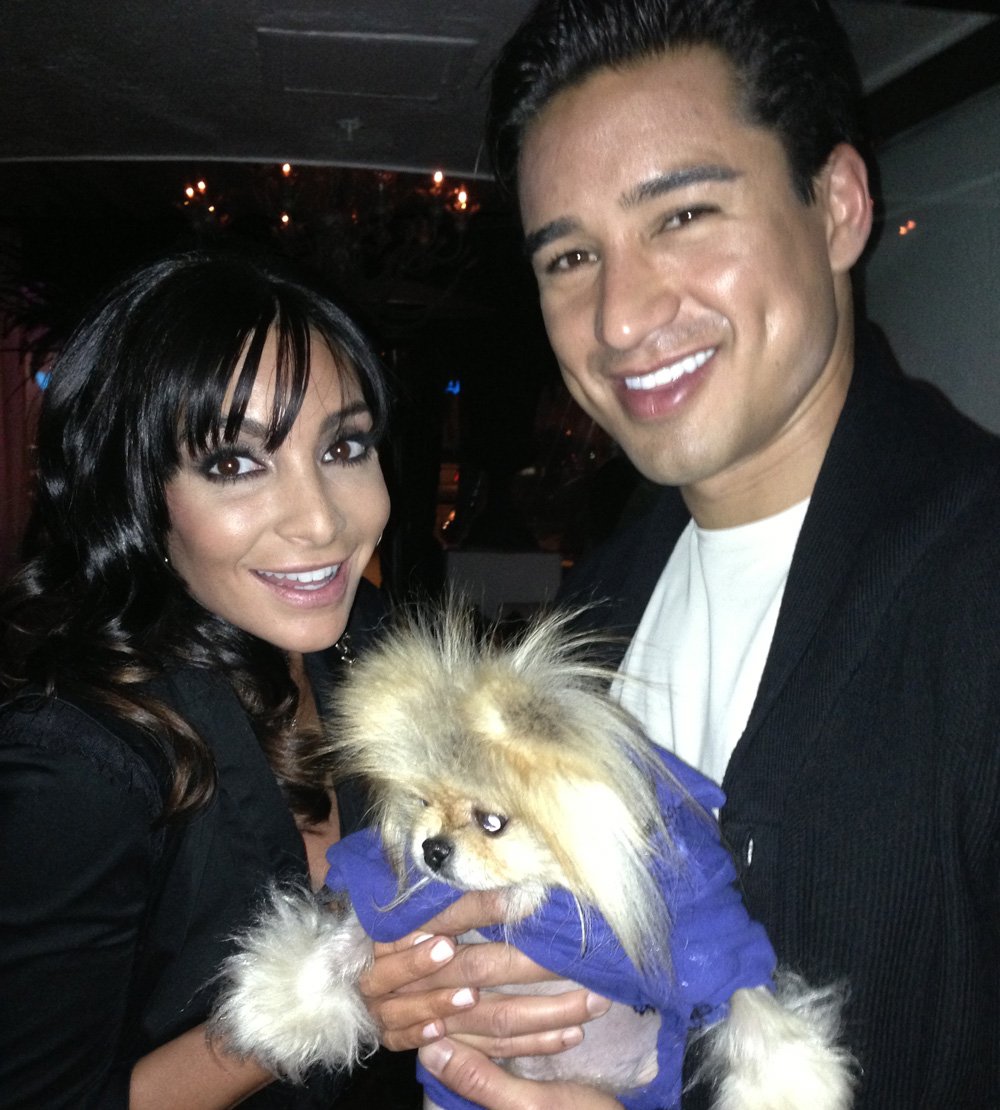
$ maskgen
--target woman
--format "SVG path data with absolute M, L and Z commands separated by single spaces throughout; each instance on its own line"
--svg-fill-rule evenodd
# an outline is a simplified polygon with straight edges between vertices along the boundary
M 354 325 L 337 307 L 291 280 L 243 258 L 191 254 L 153 264 L 122 284 L 71 339 L 53 372 L 39 428 L 37 501 L 32 555 L 0 597 L 0 1026 L 0 1106 L 223 1107 L 248 1098 L 262 1106 L 331 1106 L 340 1077 L 320 1076 L 298 1092 L 276 1084 L 252 1061 L 233 1059 L 203 1036 L 213 976 L 270 879 L 323 880 L 327 845 L 360 822 L 364 802 L 347 786 L 335 793 L 319 739 L 324 690 L 377 624 L 380 606 L 362 578 L 390 509 L 376 450 L 386 423 L 387 391 L 378 362 Z M 478 1001 L 477 987 L 515 977 L 526 968 L 476 968 L 445 935 L 465 926 L 459 919 L 382 951 L 365 984 L 369 1003 L 392 1048 L 414 1047 L 448 1033 L 468 1034 L 488 1052 L 503 1051 L 496 1030 L 531 1027 L 537 1051 L 555 1048 L 587 1016 L 582 992 L 533 1013 Z M 466 904 L 473 920 L 484 908 Z
M 200 1037 L 187 1052 L 176 1038 L 192 1027 L 227 935 L 243 923 L 262 880 L 301 873 L 306 853 L 315 872 L 341 817 L 326 788 L 330 769 L 309 756 L 319 726 L 312 684 L 328 663 L 305 655 L 327 649 L 342 637 L 360 580 L 389 512 L 375 449 L 386 418 L 386 388 L 375 359 L 346 317 L 318 297 L 243 262 L 188 256 L 151 266 L 120 287 L 69 343 L 52 376 L 39 431 L 38 550 L 4 596 L 4 688 L 0 848 L 3 858 L 3 976 L 23 1002 L 0 1047 L 0 1091 L 49 1106 L 50 1092 L 74 1106 L 99 1098 L 125 1103 L 128 1083 L 140 1094 L 147 1073 L 158 1076 L 165 1043 L 188 1079 L 198 1080 Z M 250 1090 L 267 1078 L 246 1074 Z

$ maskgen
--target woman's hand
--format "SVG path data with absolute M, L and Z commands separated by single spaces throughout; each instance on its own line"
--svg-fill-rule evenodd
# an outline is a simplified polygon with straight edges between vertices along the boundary
M 360 989 L 381 1030 L 383 1044 L 394 1050 L 418 1047 L 447 1034 L 460 1036 L 470 1045 L 494 1057 L 552 1054 L 582 1041 L 582 1024 L 607 1011 L 609 1002 L 585 989 L 568 987 L 565 993 L 545 995 L 502 994 L 482 988 L 553 981 L 556 977 L 507 944 L 456 944 L 455 937 L 477 926 L 498 922 L 500 914 L 495 897 L 486 893 L 469 893 L 426 924 L 423 930 L 391 944 L 377 945 L 373 966 L 361 979 Z
M 488 1110 L 621 1110 L 621 1104 L 611 1096 L 589 1087 L 573 1083 L 532 1081 L 518 1078 L 510 1074 L 476 1049 L 451 1039 L 443 1039 L 424 1046 L 418 1051 L 419 1058 L 427 1070 L 453 1091 Z

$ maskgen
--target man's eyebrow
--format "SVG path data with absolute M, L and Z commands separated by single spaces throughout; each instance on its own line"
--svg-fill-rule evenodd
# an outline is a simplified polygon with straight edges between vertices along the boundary
M 578 221 L 569 217 L 554 220 L 525 236 L 523 247 L 525 255 L 530 259 L 541 249 L 551 242 L 580 229 Z
M 726 182 L 734 180 L 742 176 L 742 172 L 727 166 L 715 164 L 703 164 L 658 174 L 639 184 L 621 196 L 620 203 L 624 208 L 630 208 L 661 196 L 669 192 L 705 182 Z
M 669 192 L 705 182 L 728 182 L 742 177 L 742 172 L 727 166 L 714 164 L 705 164 L 663 173 L 642 182 L 621 196 L 620 205 L 627 209 L 656 198 Z M 554 220 L 527 234 L 523 245 L 525 254 L 529 259 L 538 251 L 550 243 L 564 236 L 580 230 L 579 221 L 572 217 L 562 217 Z

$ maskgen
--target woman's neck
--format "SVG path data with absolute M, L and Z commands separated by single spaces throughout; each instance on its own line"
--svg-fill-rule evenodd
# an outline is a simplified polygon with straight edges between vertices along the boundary
M 319 717 L 314 695 L 305 665 L 303 653 L 289 653 L 288 662 L 290 674 L 297 687 L 299 696 L 299 703 L 296 715 L 296 727 L 319 727 Z

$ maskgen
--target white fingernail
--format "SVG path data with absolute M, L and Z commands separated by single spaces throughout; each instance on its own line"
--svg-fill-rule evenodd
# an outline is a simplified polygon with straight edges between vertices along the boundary
M 437 963 L 442 963 L 449 959 L 454 955 L 455 949 L 451 942 L 443 938 L 431 949 L 430 954 L 431 959 Z

